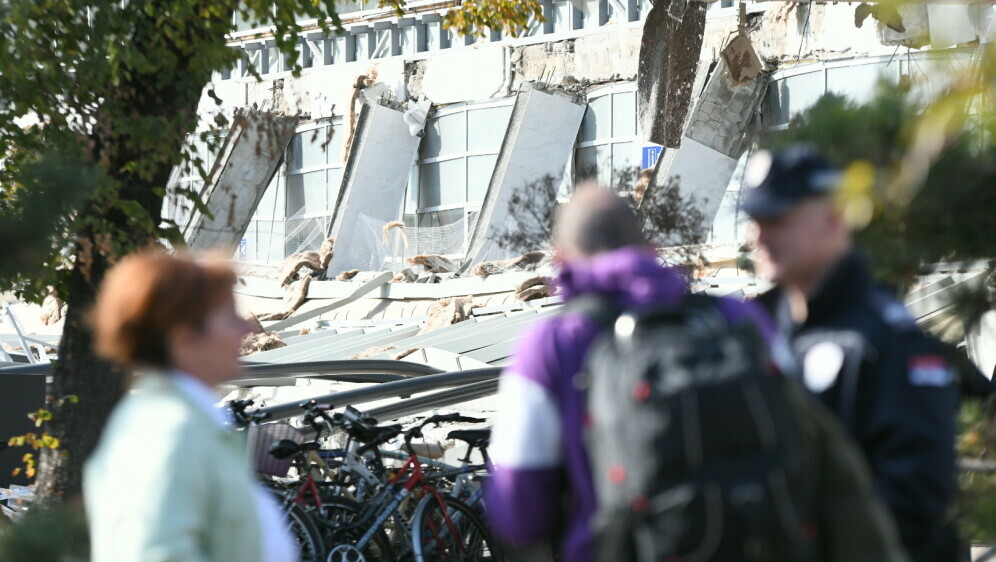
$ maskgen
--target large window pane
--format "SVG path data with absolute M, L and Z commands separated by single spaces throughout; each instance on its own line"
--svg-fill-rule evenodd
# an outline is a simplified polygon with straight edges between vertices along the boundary
M 611 148 L 612 152 L 612 185 L 619 185 L 631 187 L 634 179 L 634 169 L 637 163 L 634 157 L 634 146 L 632 142 L 627 142 L 623 143 L 614 143 Z
M 597 181 L 603 185 L 612 185 L 613 180 L 612 156 L 611 145 L 601 145 L 596 147 L 596 151 Z
M 282 70 L 281 65 L 281 61 L 283 57 L 279 49 L 275 47 L 269 47 L 264 49 L 263 54 L 267 60 L 267 73 L 273 73 L 279 72 Z
M 468 142 L 467 149 L 471 151 L 488 150 L 498 150 L 504 138 L 512 110 L 512 106 L 505 106 L 482 109 L 470 109 L 467 116 L 468 122 L 467 130 Z
M 325 170 L 303 174 L 304 206 L 304 212 L 308 214 L 318 214 L 325 213 L 327 209 L 326 174 Z
M 417 33 L 415 25 L 407 26 L 401 28 L 400 42 L 401 54 L 409 56 L 414 55 L 417 51 Z
M 287 204 L 287 214 L 291 215 L 301 212 L 308 214 L 320 214 L 325 213 L 327 209 L 326 184 L 326 171 L 317 171 L 304 174 L 296 174 L 288 177 Z
M 305 131 L 294 135 L 291 145 L 290 169 L 293 170 L 326 165 L 326 158 L 325 151 L 322 147 L 326 139 L 327 132 L 327 128 L 321 127 L 317 129 Z
M 472 156 L 467 159 L 467 177 L 468 186 L 467 201 L 483 201 L 486 195 L 487 191 L 494 169 L 497 158 L 497 155 L 486 155 L 482 156 Z
M 440 155 L 445 155 L 465 151 L 467 147 L 466 112 L 458 112 L 451 114 L 442 116 L 437 119 L 437 123 L 440 133 Z
M 462 158 L 458 159 L 440 162 L 439 174 L 440 190 L 440 205 L 449 205 L 462 203 L 467 200 L 466 160 Z
M 598 164 L 597 157 L 597 147 L 585 147 L 576 149 L 575 154 L 575 177 L 577 182 L 593 179 L 597 177 L 597 168 Z
M 344 127 L 340 119 L 331 125 L 333 134 L 330 139 L 327 137 L 328 129 L 324 129 L 326 137 L 320 140 L 323 143 L 327 142 L 327 146 L 325 151 L 327 158 L 327 163 L 331 165 L 340 165 L 344 163 L 343 148 L 348 132 Z
M 426 50 L 430 51 L 437 50 L 442 48 L 442 40 L 441 35 L 443 31 L 439 22 L 430 22 L 425 24 L 426 44 Z
M 636 132 L 636 99 L 635 92 L 624 92 L 611 95 L 613 99 L 612 118 L 612 137 L 618 138 L 635 136 Z
M 355 60 L 358 61 L 367 60 L 371 56 L 370 47 L 370 33 L 361 33 L 354 36 L 355 46 Z
M 423 164 L 420 168 L 419 187 L 418 192 L 419 204 L 419 208 L 434 207 L 440 205 L 440 180 L 439 163 L 432 163 L 430 164 Z
M 463 111 L 451 114 L 440 116 L 430 120 L 426 128 L 426 133 L 423 139 L 421 158 L 426 159 L 466 151 L 466 115 Z
M 825 92 L 825 80 L 823 70 L 818 71 L 786 78 L 784 85 L 787 90 L 782 90 L 783 96 L 780 102 L 787 107 L 789 119 L 811 107 Z
M 895 83 L 897 79 L 897 65 L 887 66 L 887 63 L 861 65 L 827 69 L 827 91 L 845 96 L 859 103 L 865 103 L 873 97 L 876 87 L 880 80 L 884 79 L 891 83 Z
M 288 176 L 287 181 L 286 216 L 295 215 L 303 209 L 305 204 L 304 185 L 303 175 L 297 174 Z

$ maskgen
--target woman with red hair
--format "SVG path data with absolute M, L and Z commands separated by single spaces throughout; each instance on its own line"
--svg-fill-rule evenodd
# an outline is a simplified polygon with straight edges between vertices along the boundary
M 239 434 L 233 432 L 226 414 L 215 406 L 214 386 L 240 376 L 240 343 L 249 330 L 247 322 L 237 314 L 232 288 L 236 279 L 233 271 L 220 263 L 200 263 L 190 258 L 150 252 L 129 256 L 112 269 L 104 280 L 93 314 L 97 353 L 136 372 L 133 389 L 113 411 L 98 447 L 85 466 L 84 487 L 93 562 L 190 561 L 253 561 L 280 562 L 296 560 L 296 552 L 277 508 L 254 481 Z

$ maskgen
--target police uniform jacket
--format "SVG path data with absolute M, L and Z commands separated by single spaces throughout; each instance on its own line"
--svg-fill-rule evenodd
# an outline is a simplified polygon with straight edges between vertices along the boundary
M 867 262 L 855 251 L 842 259 L 817 293 L 808 302 L 808 316 L 802 324 L 793 324 L 785 297 L 777 288 L 759 297 L 786 335 L 797 367 L 805 383 L 837 416 L 861 447 L 872 470 L 875 487 L 895 517 L 904 544 L 915 562 L 953 560 L 954 537 L 946 523 L 946 514 L 955 492 L 954 423 L 958 398 L 954 378 L 944 346 L 921 332 L 903 305 L 891 293 L 874 285 Z

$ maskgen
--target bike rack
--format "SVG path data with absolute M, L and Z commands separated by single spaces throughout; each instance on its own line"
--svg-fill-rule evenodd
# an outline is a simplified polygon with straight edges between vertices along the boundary
M 438 406 L 437 401 L 449 401 L 446 405 L 476 398 L 484 387 L 478 387 L 471 383 L 483 384 L 487 383 L 495 389 L 501 369 L 497 367 L 420 376 L 392 382 L 386 382 L 370 387 L 342 391 L 310 398 L 320 404 L 329 404 L 336 408 L 355 405 L 391 397 L 405 398 L 400 404 L 405 404 L 404 411 L 419 407 L 415 412 L 424 411 Z M 251 414 L 270 414 L 267 419 L 275 421 L 301 415 L 302 411 L 299 405 L 302 399 L 291 403 L 280 404 L 256 409 Z M 407 398 L 413 394 L 453 386 L 460 387 L 429 396 L 414 398 Z M 493 390 L 482 395 L 494 394 Z M 405 414 L 391 416 L 398 417 Z

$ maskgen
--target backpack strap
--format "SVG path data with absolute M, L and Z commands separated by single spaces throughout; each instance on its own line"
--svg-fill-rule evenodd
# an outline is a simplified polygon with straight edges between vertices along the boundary
M 577 313 L 593 321 L 601 330 L 610 327 L 625 310 L 606 296 L 595 293 L 586 293 L 572 299 L 563 306 L 563 314 Z

